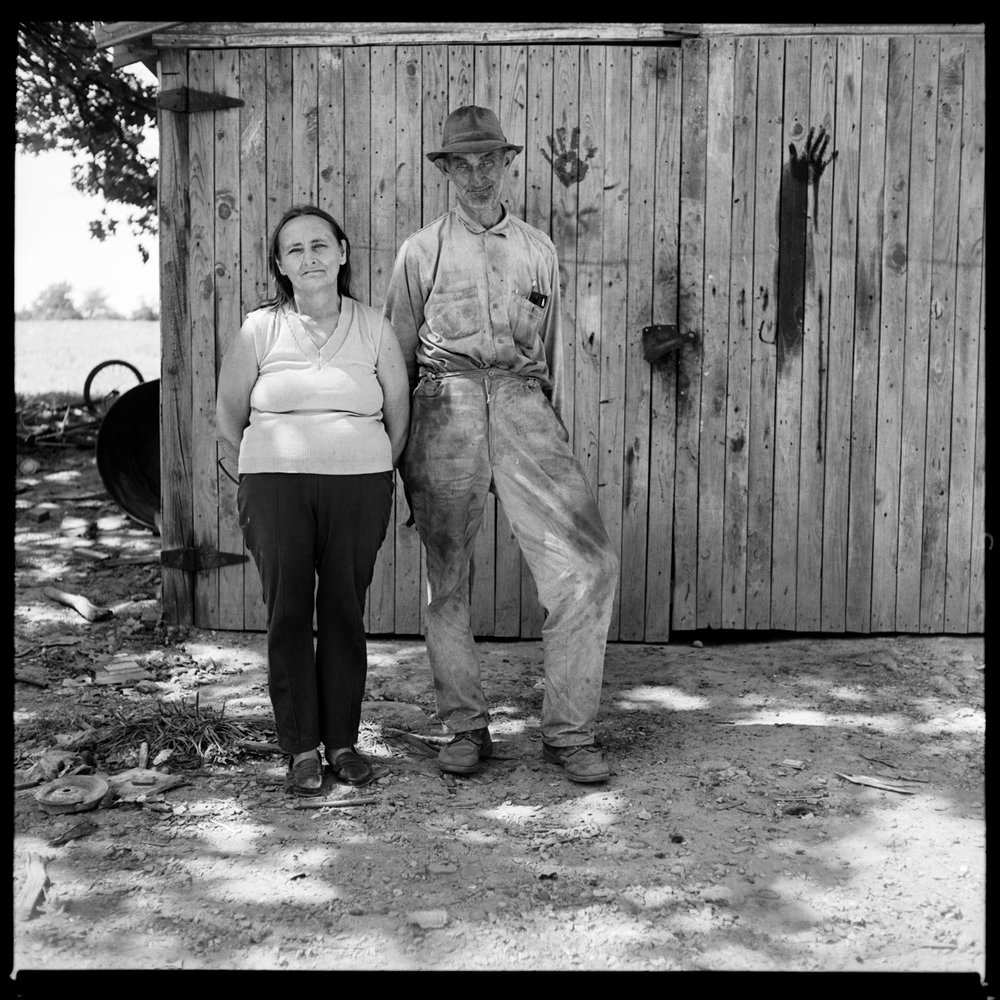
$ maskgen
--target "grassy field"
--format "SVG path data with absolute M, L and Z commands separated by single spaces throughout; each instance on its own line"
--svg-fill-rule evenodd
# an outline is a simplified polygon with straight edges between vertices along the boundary
M 60 321 L 16 320 L 15 325 L 14 390 L 19 394 L 71 393 L 82 400 L 84 382 L 91 369 L 102 361 L 116 359 L 127 361 L 136 366 L 146 382 L 160 377 L 160 334 L 158 321 L 105 320 L 78 320 Z

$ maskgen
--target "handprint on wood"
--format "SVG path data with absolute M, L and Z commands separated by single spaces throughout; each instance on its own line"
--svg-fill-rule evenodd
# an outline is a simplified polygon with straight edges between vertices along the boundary
M 776 357 L 779 376 L 785 368 L 786 360 L 800 350 L 804 331 L 803 325 L 806 288 L 816 277 L 808 271 L 810 258 L 807 251 L 809 207 L 809 188 L 813 191 L 812 228 L 818 229 L 818 189 L 820 179 L 825 169 L 837 156 L 837 150 L 825 159 L 830 137 L 824 127 L 810 127 L 801 154 L 794 143 L 789 143 L 789 161 L 784 170 L 779 209 L 779 250 L 776 265 L 777 306 Z
M 567 126 L 556 128 L 555 136 L 547 136 L 551 154 L 542 149 L 542 154 L 552 166 L 556 176 L 563 185 L 567 187 L 574 183 L 579 184 L 586 175 L 589 168 L 588 161 L 596 155 L 598 149 L 585 142 L 585 159 L 580 159 L 580 127 L 574 127 L 567 147 Z
M 804 185 L 812 184 L 815 194 L 818 190 L 819 180 L 824 170 L 837 156 L 837 150 L 833 151 L 829 158 L 823 160 L 831 138 L 822 125 L 817 132 L 814 127 L 810 127 L 804 146 L 804 154 L 800 155 L 794 143 L 789 144 L 790 159 L 788 173 L 792 179 Z M 817 223 L 814 215 L 814 229 Z

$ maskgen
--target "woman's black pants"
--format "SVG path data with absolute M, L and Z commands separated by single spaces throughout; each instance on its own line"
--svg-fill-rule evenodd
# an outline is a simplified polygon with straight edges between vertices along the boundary
M 327 753 L 357 742 L 367 672 L 367 650 L 363 616 L 367 590 L 371 582 L 377 553 L 385 536 L 392 505 L 393 472 L 352 475 L 260 473 L 240 475 L 237 495 L 240 526 L 259 573 L 267 616 L 268 683 L 279 747 L 287 753 L 306 752 L 323 744 Z M 314 612 L 316 629 L 315 651 L 313 630 Z

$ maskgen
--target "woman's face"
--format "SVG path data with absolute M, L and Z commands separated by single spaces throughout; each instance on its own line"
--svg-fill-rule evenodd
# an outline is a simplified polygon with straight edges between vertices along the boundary
M 329 288 L 336 290 L 340 266 L 346 262 L 346 244 L 339 241 L 329 223 L 320 217 L 309 215 L 295 217 L 284 225 L 279 233 L 276 262 L 278 271 L 289 279 L 296 294 L 321 292 Z

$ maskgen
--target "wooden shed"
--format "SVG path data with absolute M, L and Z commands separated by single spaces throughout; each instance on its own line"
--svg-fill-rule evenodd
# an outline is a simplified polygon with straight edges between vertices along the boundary
M 982 632 L 984 624 L 984 296 L 985 58 L 983 25 L 121 22 L 103 24 L 98 38 L 121 66 L 142 59 L 159 79 L 163 606 L 168 620 L 206 628 L 259 630 L 265 626 L 260 588 L 236 524 L 234 486 L 217 470 L 214 419 L 216 378 L 221 356 L 245 314 L 267 294 L 266 242 L 275 220 L 293 203 L 316 202 L 341 220 L 351 239 L 358 295 L 379 306 L 400 241 L 452 204 L 443 176 L 425 160 L 451 107 L 474 102 L 496 110 L 511 141 L 525 145 L 512 170 L 508 208 L 552 236 L 561 258 L 568 426 L 622 561 L 610 640 L 663 642 L 676 630 L 728 629 L 850 633 Z M 482 637 L 538 637 L 543 615 L 501 507 L 491 501 L 475 554 L 474 627 Z M 421 547 L 400 490 L 367 605 L 370 634 L 419 634 L 424 601 Z M 803 171 L 810 133 L 830 135 L 825 170 Z M 673 348 L 647 361 L 644 330 L 676 327 Z

